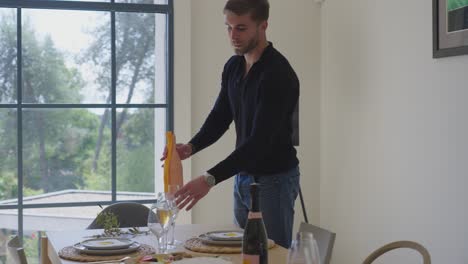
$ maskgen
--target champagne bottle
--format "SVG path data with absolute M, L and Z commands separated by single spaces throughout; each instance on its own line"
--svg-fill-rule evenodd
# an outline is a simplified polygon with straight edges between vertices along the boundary
M 260 210 L 259 201 L 257 196 L 259 191 L 259 184 L 255 183 L 250 185 L 251 203 L 251 209 L 248 215 L 248 219 L 244 231 L 242 246 L 242 264 L 268 264 L 268 242 L 267 235 L 264 223 L 262 218 L 262 214 Z

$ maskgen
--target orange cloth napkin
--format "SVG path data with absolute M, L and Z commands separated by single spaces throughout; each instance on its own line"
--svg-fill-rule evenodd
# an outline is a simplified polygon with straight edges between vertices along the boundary
M 166 140 L 167 156 L 164 162 L 164 192 L 175 191 L 173 190 L 169 190 L 168 185 L 178 185 L 180 189 L 183 185 L 183 173 L 181 160 L 176 149 L 176 143 L 175 136 L 172 131 L 166 132 Z

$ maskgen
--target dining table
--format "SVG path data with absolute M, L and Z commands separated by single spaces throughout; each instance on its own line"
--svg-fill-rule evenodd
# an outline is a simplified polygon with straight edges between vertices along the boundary
M 185 252 L 195 257 L 200 256 L 219 256 L 230 261 L 234 264 L 242 264 L 241 255 L 240 253 L 222 254 L 218 253 L 212 254 L 195 252 L 191 251 L 184 247 L 184 242 L 191 238 L 197 237 L 210 231 L 225 230 L 241 230 L 233 225 L 211 224 L 182 224 L 175 227 L 175 239 L 181 242 L 176 248 L 171 250 L 171 252 Z M 84 264 L 87 262 L 81 262 L 66 260 L 59 257 L 59 251 L 63 248 L 74 245 L 82 241 L 103 233 L 103 229 L 87 229 L 85 230 L 51 231 L 46 232 L 48 242 L 47 245 L 47 254 L 51 263 L 54 264 L 75 264 L 80 263 Z M 288 251 L 286 248 L 276 245 L 268 250 L 268 264 L 283 264 L 287 262 L 287 257 Z M 147 232 L 134 236 L 132 239 L 140 243 L 144 243 L 154 247 L 157 245 L 156 237 L 149 232 Z M 141 230 L 148 230 L 144 226 Z

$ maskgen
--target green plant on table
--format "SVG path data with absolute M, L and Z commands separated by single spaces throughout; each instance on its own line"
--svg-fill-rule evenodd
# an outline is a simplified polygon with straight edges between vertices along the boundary
M 120 224 L 118 220 L 118 217 L 111 211 L 107 211 L 109 212 L 103 212 L 99 213 L 96 219 L 98 225 L 102 226 L 104 230 L 104 233 L 99 235 L 95 235 L 94 237 L 117 237 L 125 234 L 126 235 L 132 235 L 145 234 L 148 232 L 142 231 L 137 227 L 132 227 L 127 230 L 129 231 L 121 230 L 120 228 Z
M 112 211 L 107 211 L 109 212 L 103 212 L 99 213 L 96 220 L 99 225 L 103 227 L 104 231 L 104 235 L 107 236 L 111 237 L 113 236 L 117 236 L 121 234 L 120 225 L 120 224 L 117 217 Z

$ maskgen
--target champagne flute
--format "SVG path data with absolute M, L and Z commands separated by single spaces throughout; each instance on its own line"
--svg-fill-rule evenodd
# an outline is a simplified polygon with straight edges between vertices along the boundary
M 148 216 L 148 227 L 151 232 L 156 236 L 157 242 L 157 249 L 158 253 L 166 253 L 167 249 L 167 235 L 168 229 L 171 224 L 171 211 L 168 202 L 164 197 L 164 195 L 160 194 L 156 203 L 151 206 Z
M 180 189 L 180 185 L 168 185 L 167 188 L 166 199 L 168 200 L 170 209 L 171 209 L 171 224 L 169 234 L 168 244 L 168 248 L 173 249 L 175 249 L 179 244 L 180 246 L 181 242 L 176 240 L 175 239 L 174 233 L 175 227 L 175 221 L 178 215 L 179 210 L 175 201 L 175 196 L 174 194 Z

